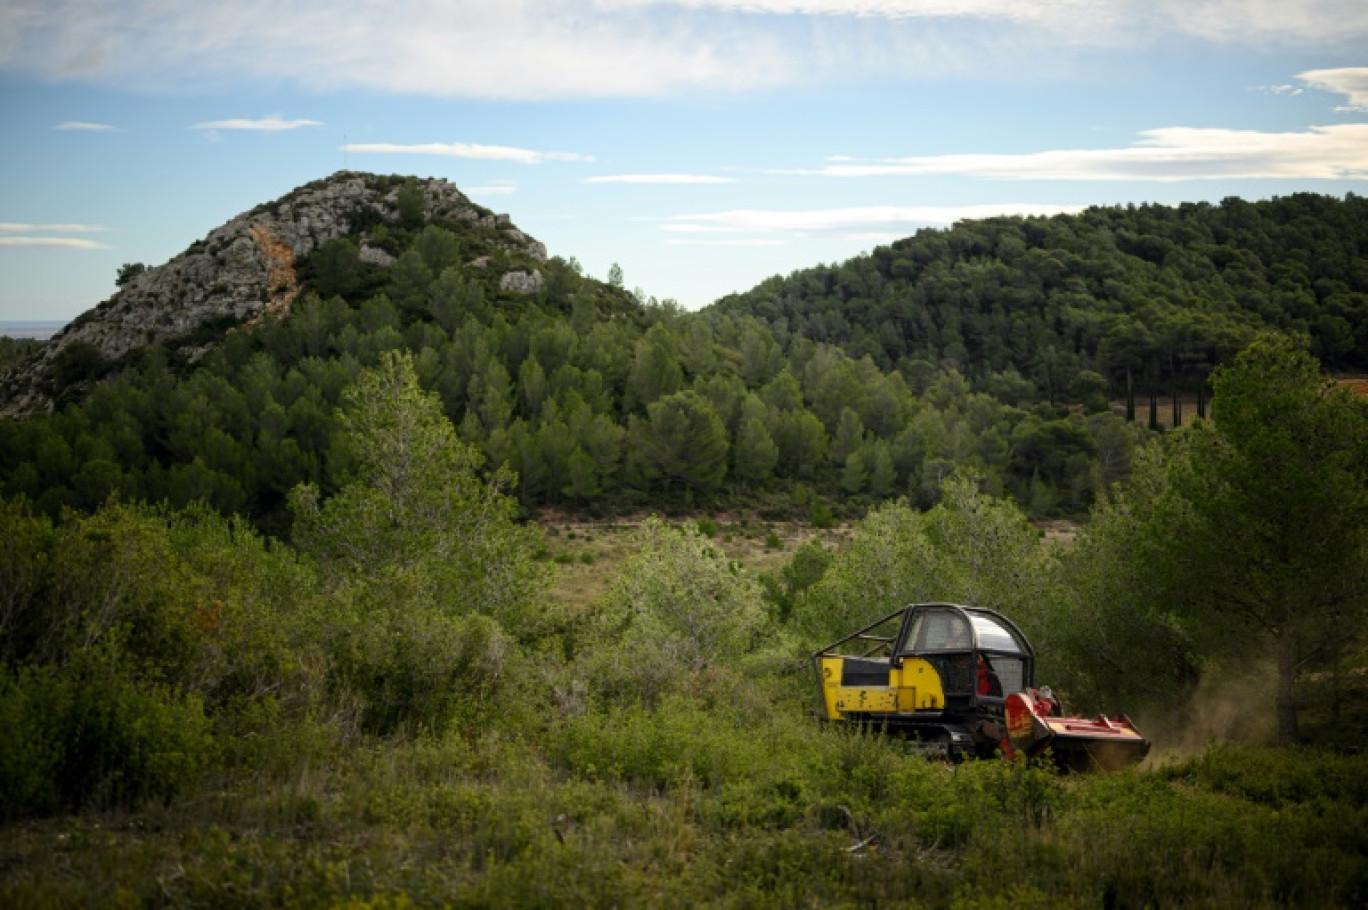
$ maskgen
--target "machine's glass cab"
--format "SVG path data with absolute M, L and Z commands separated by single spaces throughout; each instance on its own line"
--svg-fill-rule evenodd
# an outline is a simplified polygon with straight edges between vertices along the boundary
M 1023 636 L 1009 620 L 993 612 L 945 604 L 920 605 L 908 611 L 894 649 L 894 661 L 909 657 L 923 658 L 934 666 L 941 679 L 948 706 L 957 703 L 961 705 L 978 699 L 995 700 L 1031 685 L 1032 670 L 1031 651 Z

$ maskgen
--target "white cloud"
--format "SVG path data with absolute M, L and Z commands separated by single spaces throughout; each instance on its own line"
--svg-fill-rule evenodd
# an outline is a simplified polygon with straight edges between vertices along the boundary
M 1044 19 L 1068 9 L 1078 10 L 1101 5 L 1093 0 L 598 0 L 596 5 L 602 8 L 674 7 L 692 10 L 707 10 L 762 15 L 811 16 L 836 16 L 862 18 L 895 19 L 930 18 L 957 19 L 965 18 L 1023 20 Z
M 232 119 L 204 122 L 193 125 L 193 129 L 213 131 L 227 130 L 234 131 L 247 131 L 276 132 L 325 125 L 320 121 L 304 119 L 287 120 L 272 116 L 259 119 Z
M 705 185 L 728 184 L 737 182 L 736 178 L 704 175 L 673 173 L 660 173 L 658 174 L 636 174 L 606 175 L 583 178 L 581 182 L 591 184 L 669 185 Z
M 0 6 L 0 72 L 20 72 L 40 78 L 161 91 L 172 79 L 177 87 L 224 88 L 250 81 L 287 82 L 322 92 L 359 88 L 428 96 L 527 99 L 582 97 L 646 97 L 698 87 L 729 89 L 785 85 L 801 72 L 779 41 L 758 30 L 710 17 L 648 15 L 639 10 L 612 10 L 557 0 L 395 0 L 385 3 L 337 3 L 333 0 L 247 0 L 217 4 L 174 4 L 159 0 L 13 0 Z
M 47 248 L 62 249 L 93 250 L 102 250 L 113 249 L 108 245 L 85 238 L 18 236 L 0 236 L 0 248 L 35 249 Z
M 698 234 L 735 233 L 741 229 L 723 225 L 711 224 L 668 223 L 662 225 L 662 229 L 670 233 Z M 639 218 L 633 220 L 646 221 L 659 220 L 650 218 Z
M 802 173 L 838 177 L 931 176 L 959 175 L 984 178 L 1048 180 L 1146 180 L 1163 182 L 1206 179 L 1368 179 L 1368 124 L 1344 124 L 1310 128 L 1304 132 L 1272 133 L 1248 130 L 1164 128 L 1141 132 L 1141 140 L 1126 148 L 1053 150 L 1023 154 L 954 154 L 886 159 L 868 163 L 837 163 Z
M 95 233 L 109 230 L 106 226 L 74 223 L 55 223 L 43 224 L 2 222 L 0 226 L 0 233 Z
M 1305 82 L 1312 88 L 1346 96 L 1349 103 L 1335 110 L 1342 111 L 1368 112 L 1368 67 L 1326 69 L 1309 71 L 1298 74 L 1297 78 Z
M 774 247 L 786 245 L 784 240 L 769 238 L 751 238 L 717 239 L 672 237 L 666 240 L 667 244 L 677 246 L 739 247 Z
M 598 7 L 611 9 L 655 7 L 761 16 L 799 16 L 893 21 L 999 23 L 1016 28 L 1031 26 L 1054 40 L 1104 46 L 1149 44 L 1169 36 L 1189 36 L 1220 44 L 1241 44 L 1350 42 L 1350 36 L 1368 34 L 1368 9 L 1358 0 L 597 0 Z
M 957 206 L 874 206 L 792 211 L 770 210 L 738 210 L 668 216 L 663 226 L 664 230 L 702 232 L 713 230 L 765 234 L 781 233 L 897 236 L 898 229 L 932 226 L 947 226 L 961 220 L 986 218 L 996 216 L 1047 216 L 1081 211 L 1086 206 L 1021 203 L 1004 203 Z
M 1118 0 L 1106 5 L 1125 9 L 1123 23 L 1153 38 L 1164 33 L 1197 38 L 1214 44 L 1255 46 L 1330 45 L 1351 48 L 1361 47 L 1364 36 L 1368 34 L 1368 5 L 1358 0 Z
M 121 132 L 120 128 L 110 125 L 98 123 L 78 121 L 67 121 L 54 126 L 54 130 L 66 131 L 109 132 Z
M 538 151 L 514 147 L 463 143 L 430 143 L 418 144 L 362 143 L 343 145 L 342 150 L 349 153 L 376 154 L 425 155 L 489 161 L 500 161 L 527 164 L 536 164 L 548 161 L 593 162 L 593 157 L 575 153 Z
M 12 0 L 0 6 L 0 72 L 145 90 L 289 83 L 322 92 L 355 88 L 431 96 L 512 99 L 644 97 L 691 91 L 742 91 L 857 77 L 970 73 L 1000 78 L 1028 60 L 1038 68 L 1057 65 L 1079 51 L 1161 47 L 1176 39 L 1230 45 L 1358 48 L 1368 39 L 1368 5 L 1359 0 L 593 0 L 587 3 L 564 0 L 394 0 L 384 3 L 337 3 L 333 0 L 239 0 L 230 4 L 169 3 L 164 0 Z

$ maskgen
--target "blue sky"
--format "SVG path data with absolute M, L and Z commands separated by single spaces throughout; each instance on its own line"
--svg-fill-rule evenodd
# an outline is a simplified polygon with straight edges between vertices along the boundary
M 1098 204 L 1265 198 L 1300 191 L 1362 194 L 1368 184 L 1368 3 L 1356 0 L 419 0 L 0 0 L 0 320 L 66 320 L 110 296 L 120 263 L 161 264 L 232 216 L 342 168 L 443 177 L 600 278 L 620 262 L 629 287 L 694 308 L 778 273 L 847 258 L 922 228 L 993 213 L 1053 213 Z

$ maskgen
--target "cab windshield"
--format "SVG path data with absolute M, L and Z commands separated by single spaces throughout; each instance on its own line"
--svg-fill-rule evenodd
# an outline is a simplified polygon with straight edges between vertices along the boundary
M 903 653 L 917 653 L 951 651 L 966 651 L 973 647 L 972 629 L 961 613 L 945 610 L 935 610 L 922 612 L 915 619 L 903 649 Z
M 1008 629 L 991 617 L 979 614 L 969 613 L 970 618 L 977 640 L 978 648 L 985 650 L 1017 654 L 1024 653 L 1021 645 Z

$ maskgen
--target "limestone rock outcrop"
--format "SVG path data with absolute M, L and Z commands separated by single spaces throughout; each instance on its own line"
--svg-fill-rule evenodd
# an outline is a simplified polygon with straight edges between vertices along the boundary
M 85 357 L 113 363 L 160 339 L 188 339 L 208 327 L 247 323 L 268 313 L 287 314 L 301 287 L 296 265 L 329 241 L 347 235 L 358 240 L 361 261 L 385 268 L 395 260 L 388 251 L 368 243 L 362 226 L 402 222 L 400 191 L 416 181 L 355 172 L 343 172 L 303 186 L 278 200 L 257 207 L 225 223 L 163 265 L 135 274 L 108 300 L 77 318 L 47 343 L 38 359 L 0 381 L 0 414 L 19 414 L 51 408 L 50 381 L 66 351 L 68 360 L 75 345 Z M 416 180 L 422 195 L 424 221 L 462 224 L 491 237 L 521 262 L 546 262 L 546 247 L 514 227 L 506 215 L 498 215 L 470 202 L 455 186 L 441 179 Z M 537 269 L 512 268 L 498 279 L 500 288 L 525 295 L 541 291 L 543 278 Z M 198 338 L 192 351 L 202 353 L 214 342 Z

